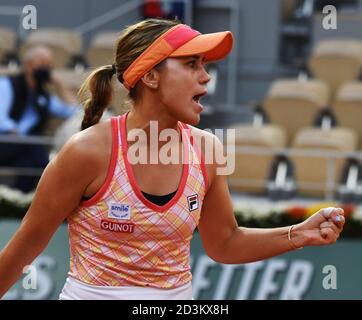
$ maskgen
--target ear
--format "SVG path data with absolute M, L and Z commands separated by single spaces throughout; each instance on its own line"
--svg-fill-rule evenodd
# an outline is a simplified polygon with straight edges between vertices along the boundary
M 159 82 L 159 72 L 155 69 L 153 68 L 144 75 L 141 79 L 144 84 L 145 85 L 150 88 L 154 89 L 158 88 Z

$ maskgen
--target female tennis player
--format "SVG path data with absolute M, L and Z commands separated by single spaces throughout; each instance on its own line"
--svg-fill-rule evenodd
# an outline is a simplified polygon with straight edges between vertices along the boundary
M 305 246 L 333 244 L 337 239 L 344 226 L 344 211 L 339 208 L 322 209 L 301 223 L 287 227 L 265 229 L 239 228 L 236 222 L 225 176 L 218 174 L 218 168 L 226 165 L 211 161 L 205 162 L 208 150 L 222 151 L 222 145 L 214 135 L 192 127 L 199 122 L 202 109 L 200 98 L 206 94 L 206 85 L 210 79 L 205 69 L 205 63 L 225 58 L 232 48 L 233 38 L 230 32 L 203 34 L 175 21 L 150 19 L 128 27 L 117 40 L 114 65 L 105 66 L 93 72 L 80 91 L 90 94 L 85 102 L 85 114 L 82 124 L 82 131 L 73 136 L 46 168 L 38 185 L 34 199 L 19 229 L 0 254 L 0 297 L 4 294 L 22 274 L 23 267 L 31 263 L 41 252 L 64 219 L 68 219 L 70 246 L 70 271 L 59 299 L 192 299 L 191 275 L 189 261 L 191 240 L 194 229 L 198 228 L 206 253 L 218 263 L 237 264 L 269 258 Z M 111 103 L 111 81 L 114 76 L 126 87 L 133 102 L 131 110 L 122 116 L 99 122 L 104 109 Z M 169 163 L 163 160 L 170 152 L 164 152 L 165 147 L 173 154 Z M 158 144 L 152 142 L 155 131 Z

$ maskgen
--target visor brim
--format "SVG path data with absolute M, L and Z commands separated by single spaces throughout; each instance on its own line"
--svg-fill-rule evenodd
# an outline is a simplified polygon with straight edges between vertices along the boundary
M 233 43 L 233 34 L 229 31 L 222 32 L 212 33 L 206 34 L 202 34 L 194 38 L 177 49 L 169 57 L 179 57 L 197 55 L 203 54 L 205 62 L 210 62 L 220 60 L 224 58 L 229 54 L 232 49 Z

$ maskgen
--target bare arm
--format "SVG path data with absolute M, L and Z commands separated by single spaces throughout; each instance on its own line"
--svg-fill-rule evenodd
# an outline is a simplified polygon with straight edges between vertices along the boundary
M 34 259 L 43 251 L 52 236 L 59 226 L 70 213 L 77 207 L 84 192 L 87 187 L 92 181 L 97 170 L 97 164 L 94 152 L 85 139 L 82 138 L 82 133 L 70 140 L 55 159 L 46 168 L 41 178 L 30 208 L 24 218 L 20 227 L 4 249 L 0 253 L 0 298 L 14 284 L 21 275 L 24 266 L 31 264 Z
M 307 220 L 295 226 L 292 231 L 292 240 L 288 240 L 288 231 L 289 227 L 273 228 L 266 229 L 238 227 L 237 222 L 235 218 L 227 183 L 226 176 L 216 175 L 215 171 L 216 165 L 214 165 L 210 187 L 205 197 L 198 229 L 205 249 L 208 255 L 213 259 L 221 263 L 231 263 L 236 264 L 249 262 L 266 259 L 292 250 L 297 247 L 301 247 L 309 245 L 321 245 L 334 243 L 342 230 L 344 224 L 343 209 L 326 210 L 322 210 L 311 217 Z M 336 221 L 337 214 L 341 216 L 341 221 Z M 218 148 L 223 148 L 219 144 Z

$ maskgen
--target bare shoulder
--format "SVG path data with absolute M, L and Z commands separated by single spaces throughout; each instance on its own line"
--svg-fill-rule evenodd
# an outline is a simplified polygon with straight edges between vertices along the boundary
M 187 126 L 191 129 L 191 133 L 194 138 L 199 145 L 204 155 L 205 153 L 205 148 L 208 147 L 222 146 L 221 142 L 220 141 L 217 136 L 210 131 L 208 130 L 203 130 L 190 125 Z
M 84 169 L 100 165 L 104 162 L 107 157 L 111 152 L 112 138 L 110 120 L 107 120 L 77 133 L 72 136 L 63 147 L 53 161 L 57 163 L 69 163 L 76 167 L 81 167 Z
M 59 206 L 64 210 L 64 214 L 70 213 L 78 205 L 81 198 L 89 188 L 90 185 L 94 185 L 95 181 L 102 180 L 105 175 L 111 155 L 111 149 L 112 137 L 110 126 L 110 121 L 95 126 L 73 135 L 56 156 L 51 161 L 45 169 L 39 182 L 34 200 L 36 210 L 45 207 L 44 202 L 51 212 L 57 212 Z
M 200 149 L 203 155 L 206 166 L 207 173 L 209 178 L 209 183 L 211 184 L 215 176 L 217 168 L 225 165 L 224 163 L 223 150 L 223 146 L 219 139 L 216 135 L 209 131 L 200 129 L 189 125 L 194 142 Z

